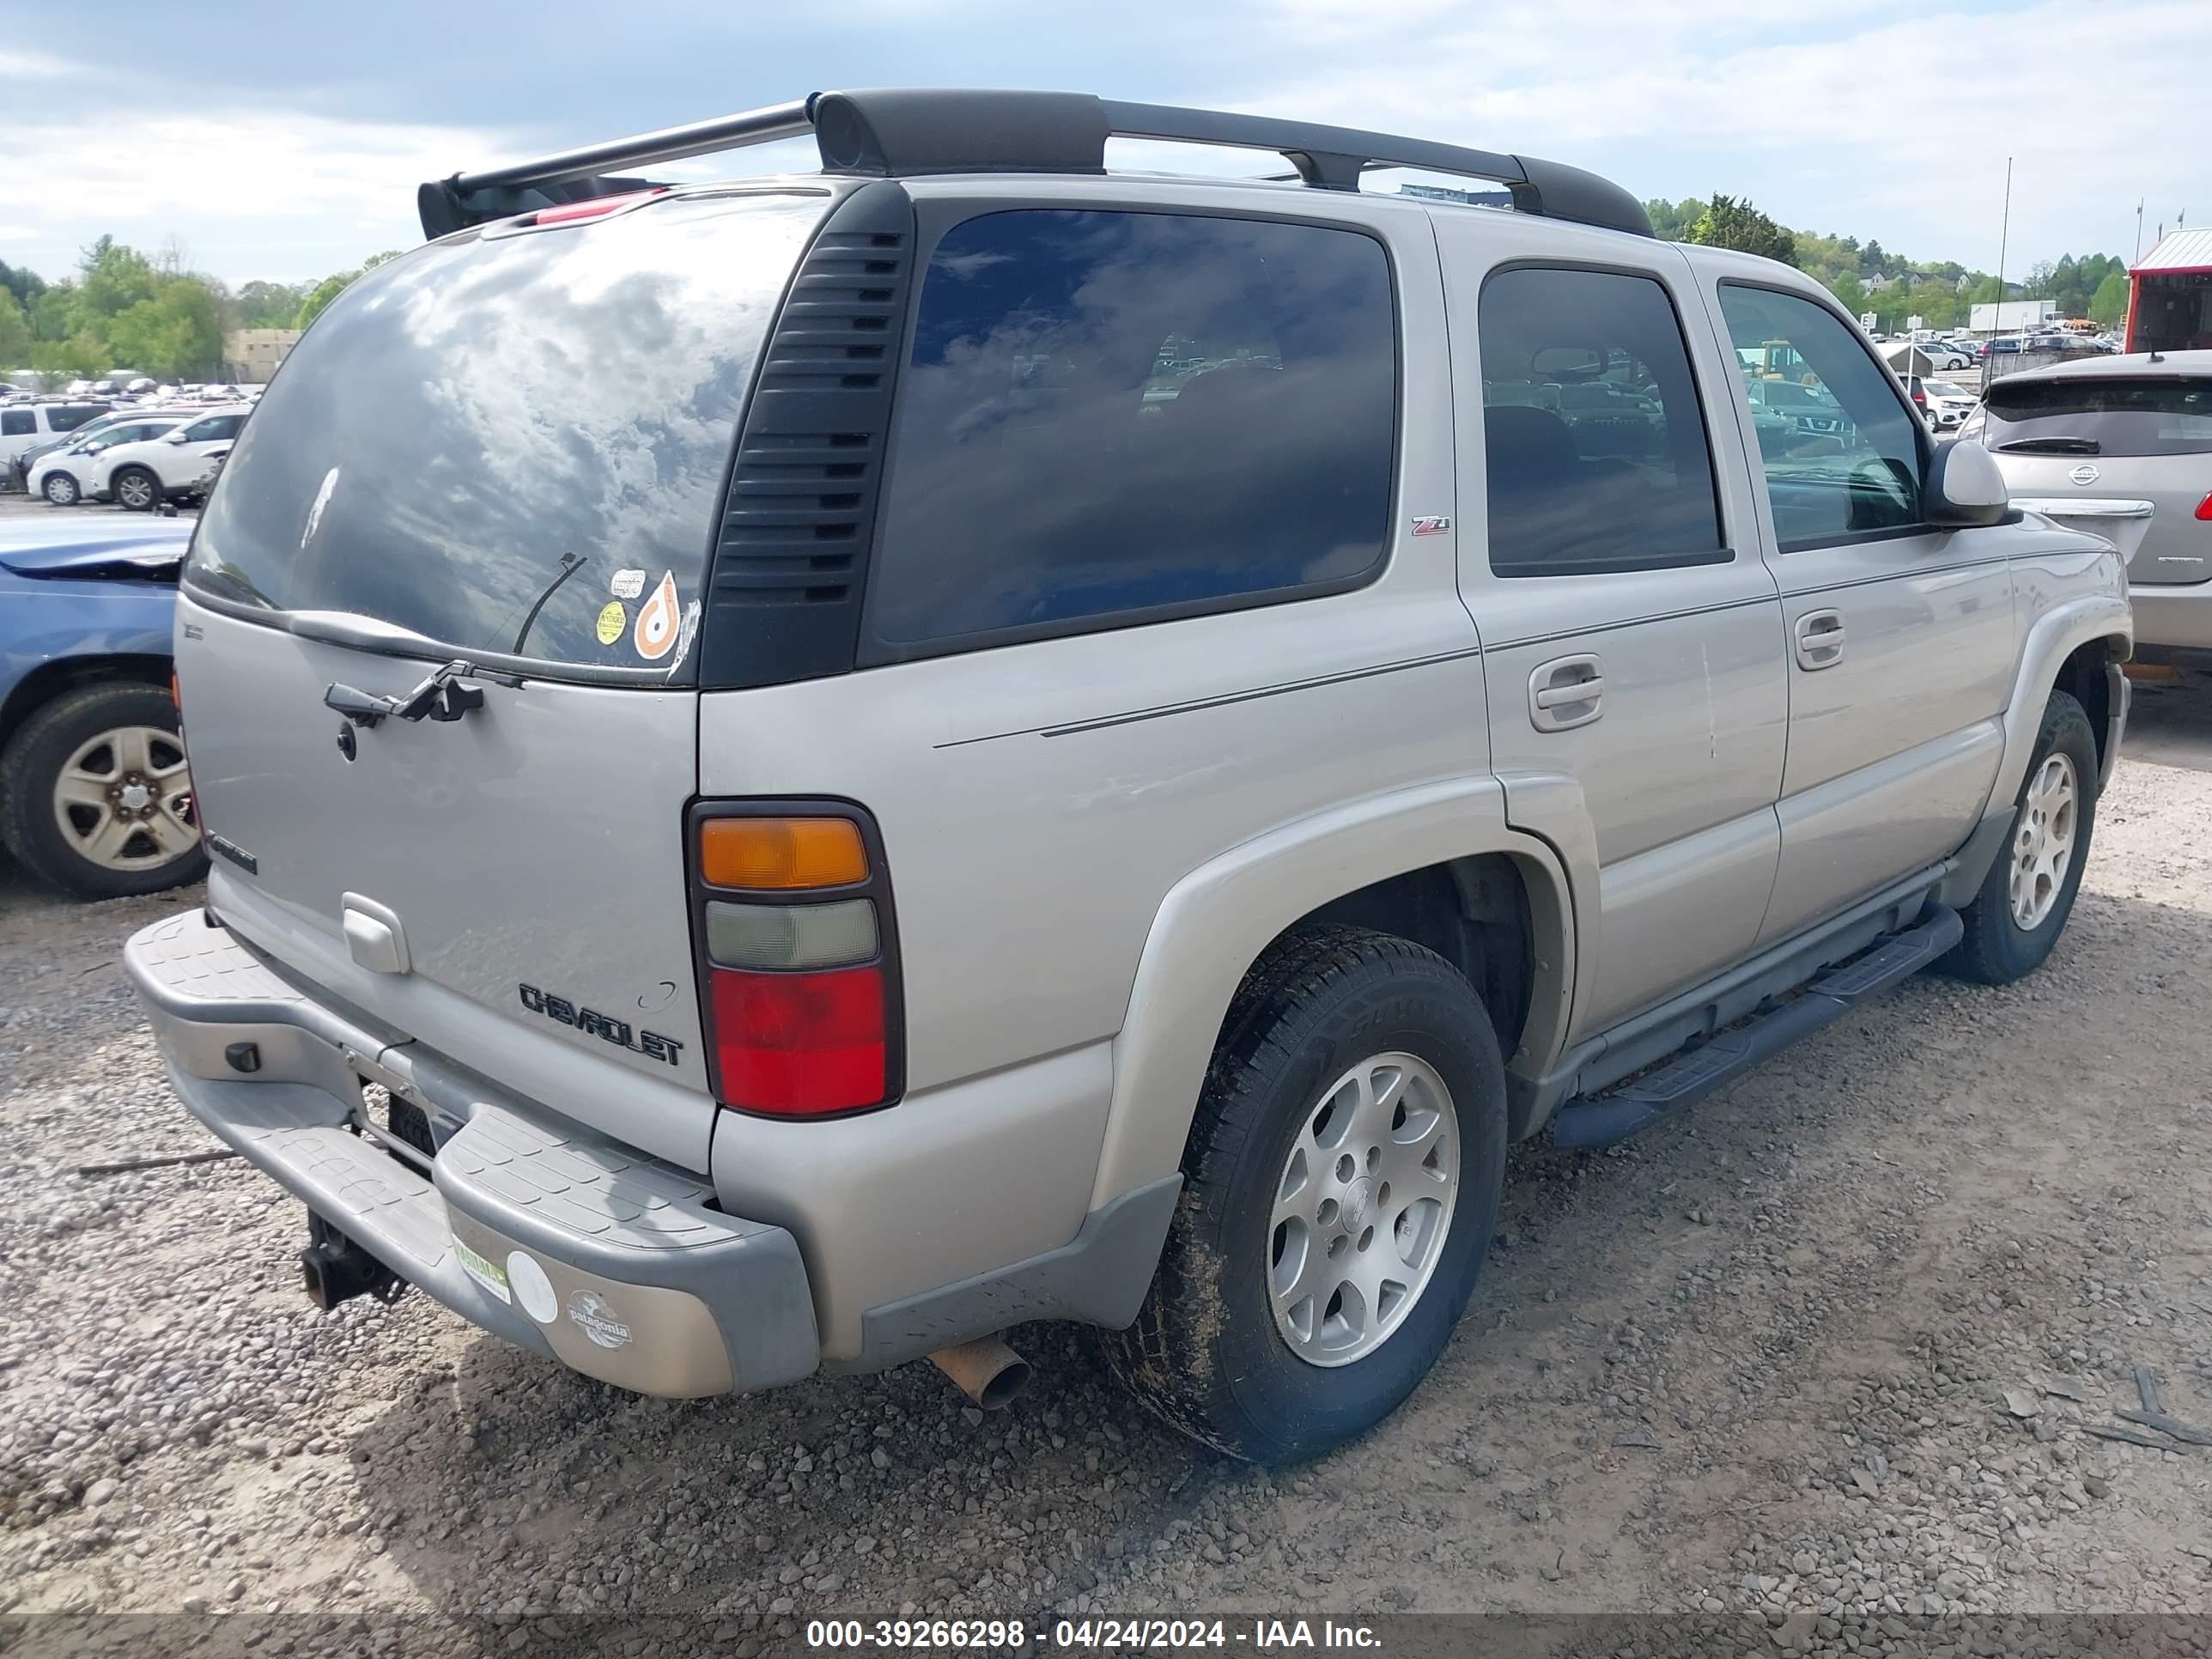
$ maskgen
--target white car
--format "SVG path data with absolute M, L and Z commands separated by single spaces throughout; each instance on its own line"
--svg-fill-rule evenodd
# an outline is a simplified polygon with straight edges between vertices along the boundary
M 195 494 L 204 488 L 213 472 L 215 452 L 229 450 L 251 410 L 251 405 L 240 405 L 208 413 L 155 439 L 108 448 L 94 459 L 87 488 L 98 500 L 116 501 L 132 510 L 149 511 L 168 499 Z
M 1923 342 L 1917 349 L 1927 357 L 1935 371 L 1941 373 L 1969 368 L 1974 362 L 1970 355 L 1959 348 L 1942 342 Z
M 75 445 L 53 450 L 40 457 L 31 466 L 26 481 L 27 490 L 58 507 L 81 504 L 88 496 L 89 484 L 102 457 L 111 449 L 159 439 L 185 423 L 189 416 L 174 413 L 112 422 Z
M 1933 379 L 1913 376 L 1906 385 L 1912 404 L 1924 416 L 1930 428 L 1940 433 L 1956 430 L 1979 404 L 1978 396 L 1948 383 Z

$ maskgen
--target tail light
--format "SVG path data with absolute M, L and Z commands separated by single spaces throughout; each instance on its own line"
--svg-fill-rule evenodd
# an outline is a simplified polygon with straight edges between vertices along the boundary
M 2198 504 L 2193 516 L 2197 520 L 2212 522 L 2212 492 L 2209 492 Z
M 883 851 L 872 819 L 848 804 L 719 803 L 695 806 L 690 819 L 695 938 L 712 1077 L 717 1100 L 732 1110 L 780 1117 L 822 1117 L 870 1109 L 895 1101 L 902 1082 L 896 942 Z

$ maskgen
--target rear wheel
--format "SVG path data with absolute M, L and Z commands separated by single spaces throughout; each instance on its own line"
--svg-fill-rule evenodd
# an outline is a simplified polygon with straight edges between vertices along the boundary
M 41 492 L 46 501 L 57 507 L 67 507 L 77 504 L 82 501 L 82 491 L 74 476 L 62 470 L 48 473 L 43 481 Z
M 128 510 L 149 511 L 159 504 L 163 494 L 159 480 L 152 471 L 143 467 L 132 466 L 118 470 L 111 479 L 111 490 L 115 499 Z
M 1192 1436 L 1237 1456 L 1269 1462 L 1306 1459 L 1364 1431 L 1399 1406 L 1432 1366 L 1471 1294 L 1496 1221 L 1505 1151 L 1504 1076 L 1497 1040 L 1470 984 L 1443 958 L 1401 938 L 1330 926 L 1292 935 L 1257 963 L 1229 1011 L 1184 1157 L 1186 1183 L 1154 1282 L 1134 1326 L 1106 1339 L 1113 1369 L 1151 1408 Z
M 83 688 L 57 698 L 33 714 L 0 756 L 0 840 L 33 874 L 77 896 L 95 899 L 150 893 L 197 879 L 207 870 L 194 822 L 191 781 L 173 705 L 166 692 L 148 685 L 119 683 Z
M 2008 983 L 2034 970 L 2049 956 L 2071 912 L 2087 854 L 2094 825 L 2098 777 L 2097 753 L 2092 728 L 2078 701 L 2065 692 L 2051 694 L 2019 795 L 2008 839 L 1975 898 L 1961 913 L 1966 933 L 1939 966 L 1960 977 L 1990 985 Z

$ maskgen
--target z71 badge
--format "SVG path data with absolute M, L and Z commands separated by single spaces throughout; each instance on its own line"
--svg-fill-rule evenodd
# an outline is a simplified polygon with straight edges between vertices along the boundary
M 526 983 L 519 985 L 519 999 L 526 1009 L 603 1039 L 645 1057 L 676 1066 L 684 1044 L 661 1034 L 635 1029 L 628 1023 L 574 1004 Z

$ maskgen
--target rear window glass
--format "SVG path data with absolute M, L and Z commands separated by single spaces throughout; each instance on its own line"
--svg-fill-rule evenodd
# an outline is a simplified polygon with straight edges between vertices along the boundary
M 58 405 L 48 410 L 48 420 L 52 430 L 57 433 L 70 432 L 107 412 L 103 405 Z
M 35 434 L 37 428 L 34 413 L 30 410 L 0 411 L 0 435 L 16 436 Z
M 782 194 L 671 201 L 598 223 L 434 245 L 374 270 L 333 302 L 295 349 L 242 431 L 197 534 L 187 580 L 210 593 L 258 607 L 356 612 L 461 648 L 599 667 L 673 668 L 681 663 L 738 422 L 765 335 L 801 247 L 830 205 L 826 195 Z
M 2000 380 L 1991 384 L 1984 396 L 1985 422 L 1981 441 L 1997 452 L 2150 456 L 2212 453 L 2212 378 L 2084 377 L 2024 381 Z
M 1387 256 L 1370 236 L 1331 228 L 1171 214 L 1035 209 L 986 215 L 955 227 L 938 245 L 924 280 L 871 600 L 872 629 L 893 648 L 969 636 L 1070 630 L 1137 617 L 1217 609 L 1334 589 L 1378 568 L 1387 544 L 1395 441 L 1396 331 Z

